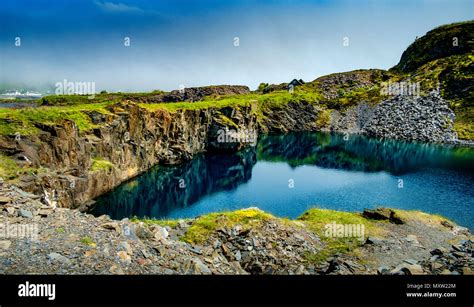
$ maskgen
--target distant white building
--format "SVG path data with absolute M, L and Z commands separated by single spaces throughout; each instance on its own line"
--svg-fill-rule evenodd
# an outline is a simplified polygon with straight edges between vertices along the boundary
M 35 98 L 41 98 L 42 96 L 42 94 L 37 92 L 33 92 L 27 91 L 23 93 L 20 92 L 16 90 L 16 91 L 13 92 L 13 91 L 0 94 L 0 98 L 7 99 L 26 98 L 34 99 Z

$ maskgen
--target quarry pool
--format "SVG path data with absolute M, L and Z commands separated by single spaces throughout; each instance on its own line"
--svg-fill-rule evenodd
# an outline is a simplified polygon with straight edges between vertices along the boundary
M 186 163 L 176 166 L 156 166 L 144 174 L 124 183 L 112 191 L 96 199 L 96 204 L 91 213 L 97 216 L 107 214 L 114 219 L 137 216 L 164 219 L 189 218 L 212 212 L 233 210 L 250 207 L 256 207 L 280 217 L 296 218 L 310 208 L 315 207 L 349 211 L 355 211 L 382 206 L 440 214 L 464 226 L 474 229 L 474 192 L 472 185 L 474 178 L 474 148 L 410 143 L 391 140 L 380 140 L 354 135 L 344 139 L 344 135 L 314 132 L 260 137 L 257 146 L 232 154 L 203 154 Z

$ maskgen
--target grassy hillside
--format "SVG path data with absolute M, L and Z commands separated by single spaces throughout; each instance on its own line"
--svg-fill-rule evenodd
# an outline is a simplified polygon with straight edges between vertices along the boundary
M 283 108 L 289 103 L 307 103 L 320 105 L 322 109 L 320 123 L 321 128 L 328 125 L 332 110 L 343 110 L 364 101 L 374 105 L 389 97 L 382 92 L 383 85 L 390 82 L 419 82 L 422 95 L 438 87 L 442 96 L 448 100 L 457 117 L 454 126 L 461 139 L 474 139 L 474 61 L 473 46 L 474 20 L 438 27 L 412 43 L 403 54 L 399 63 L 388 71 L 377 69 L 358 70 L 327 75 L 300 86 L 296 86 L 292 94 L 277 84 L 272 91 L 259 90 L 246 94 L 221 95 L 216 94 L 204 96 L 198 101 L 165 102 L 163 97 L 169 94 L 159 91 L 148 93 L 101 93 L 91 97 L 84 95 L 58 95 L 48 96 L 40 99 L 40 108 L 15 110 L 0 109 L 0 135 L 11 135 L 18 132 L 24 135 L 33 134 L 38 131 L 35 125 L 39 123 L 54 124 L 66 119 L 75 121 L 80 131 L 86 131 L 95 128 L 88 114 L 92 111 L 107 113 L 107 106 L 122 101 L 132 101 L 149 110 L 163 109 L 172 112 L 183 109 L 200 109 L 204 108 L 248 105 L 256 103 L 259 107 L 257 112 L 260 116 L 263 110 L 270 108 Z M 453 38 L 457 38 L 457 46 L 453 44 Z M 265 88 L 273 86 L 265 84 Z
M 400 61 L 392 70 L 399 72 L 412 72 L 425 64 L 435 60 L 455 55 L 459 55 L 471 53 L 474 49 L 474 20 L 465 22 L 455 23 L 441 26 L 430 31 L 423 36 L 415 40 L 405 51 L 402 55 Z

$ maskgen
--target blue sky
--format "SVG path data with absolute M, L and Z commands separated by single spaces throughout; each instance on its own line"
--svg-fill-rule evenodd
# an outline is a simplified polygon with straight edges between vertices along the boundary
M 183 85 L 187 87 L 215 84 L 241 84 L 256 88 L 260 82 L 279 83 L 298 78 L 309 81 L 326 74 L 362 68 L 389 68 L 397 63 L 402 53 L 415 38 L 442 24 L 474 19 L 474 0 L 366 0 L 300 1 L 201 0 L 168 0 L 156 1 L 134 0 L 3 0 L 0 9 L 1 83 L 44 87 L 63 80 L 83 82 L 96 82 L 96 90 L 123 91 L 148 91 L 156 89 L 171 90 Z M 124 37 L 130 37 L 130 47 L 123 46 Z M 21 47 L 15 47 L 15 37 L 21 37 Z M 344 36 L 349 38 L 349 46 L 343 46 Z M 239 46 L 234 45 L 234 37 L 239 37 Z

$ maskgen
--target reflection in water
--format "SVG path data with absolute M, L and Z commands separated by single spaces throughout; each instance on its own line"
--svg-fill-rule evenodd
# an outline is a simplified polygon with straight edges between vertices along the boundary
M 166 216 L 173 209 L 189 206 L 197 202 L 202 197 L 216 192 L 235 189 L 239 185 L 248 181 L 251 177 L 252 166 L 256 163 L 256 154 L 254 149 L 247 149 L 232 155 L 219 154 L 215 155 L 199 155 L 192 160 L 179 166 L 156 166 L 145 174 L 123 184 L 113 191 L 99 198 L 93 213 L 97 215 L 108 214 L 113 218 L 119 218 L 133 216 Z
M 294 133 L 285 135 L 273 136 L 263 136 L 258 142 L 258 160 L 286 162 L 292 166 L 307 165 L 316 165 L 320 167 L 370 172 L 385 171 L 398 175 L 426 167 L 442 167 L 474 170 L 474 150 L 468 148 L 404 142 L 392 140 L 384 140 L 355 135 L 345 137 L 340 134 L 306 133 Z
M 320 133 L 295 133 L 291 134 L 261 137 L 255 149 L 247 149 L 235 154 L 208 154 L 198 156 L 189 162 L 178 166 L 158 166 L 97 199 L 97 203 L 92 213 L 96 215 L 107 214 L 116 219 L 132 216 L 166 218 L 192 217 L 210 212 L 255 206 L 279 216 L 294 218 L 313 206 L 318 205 L 338 210 L 357 211 L 380 205 L 409 209 L 415 209 L 444 215 L 468 227 L 473 227 L 474 193 L 471 188 L 474 177 L 474 150 L 469 148 L 409 143 L 396 141 L 371 139 L 360 136 L 350 136 L 345 140 L 343 135 Z M 289 190 L 288 179 L 293 179 L 296 186 Z M 404 181 L 404 188 L 400 189 L 397 182 L 401 177 Z

